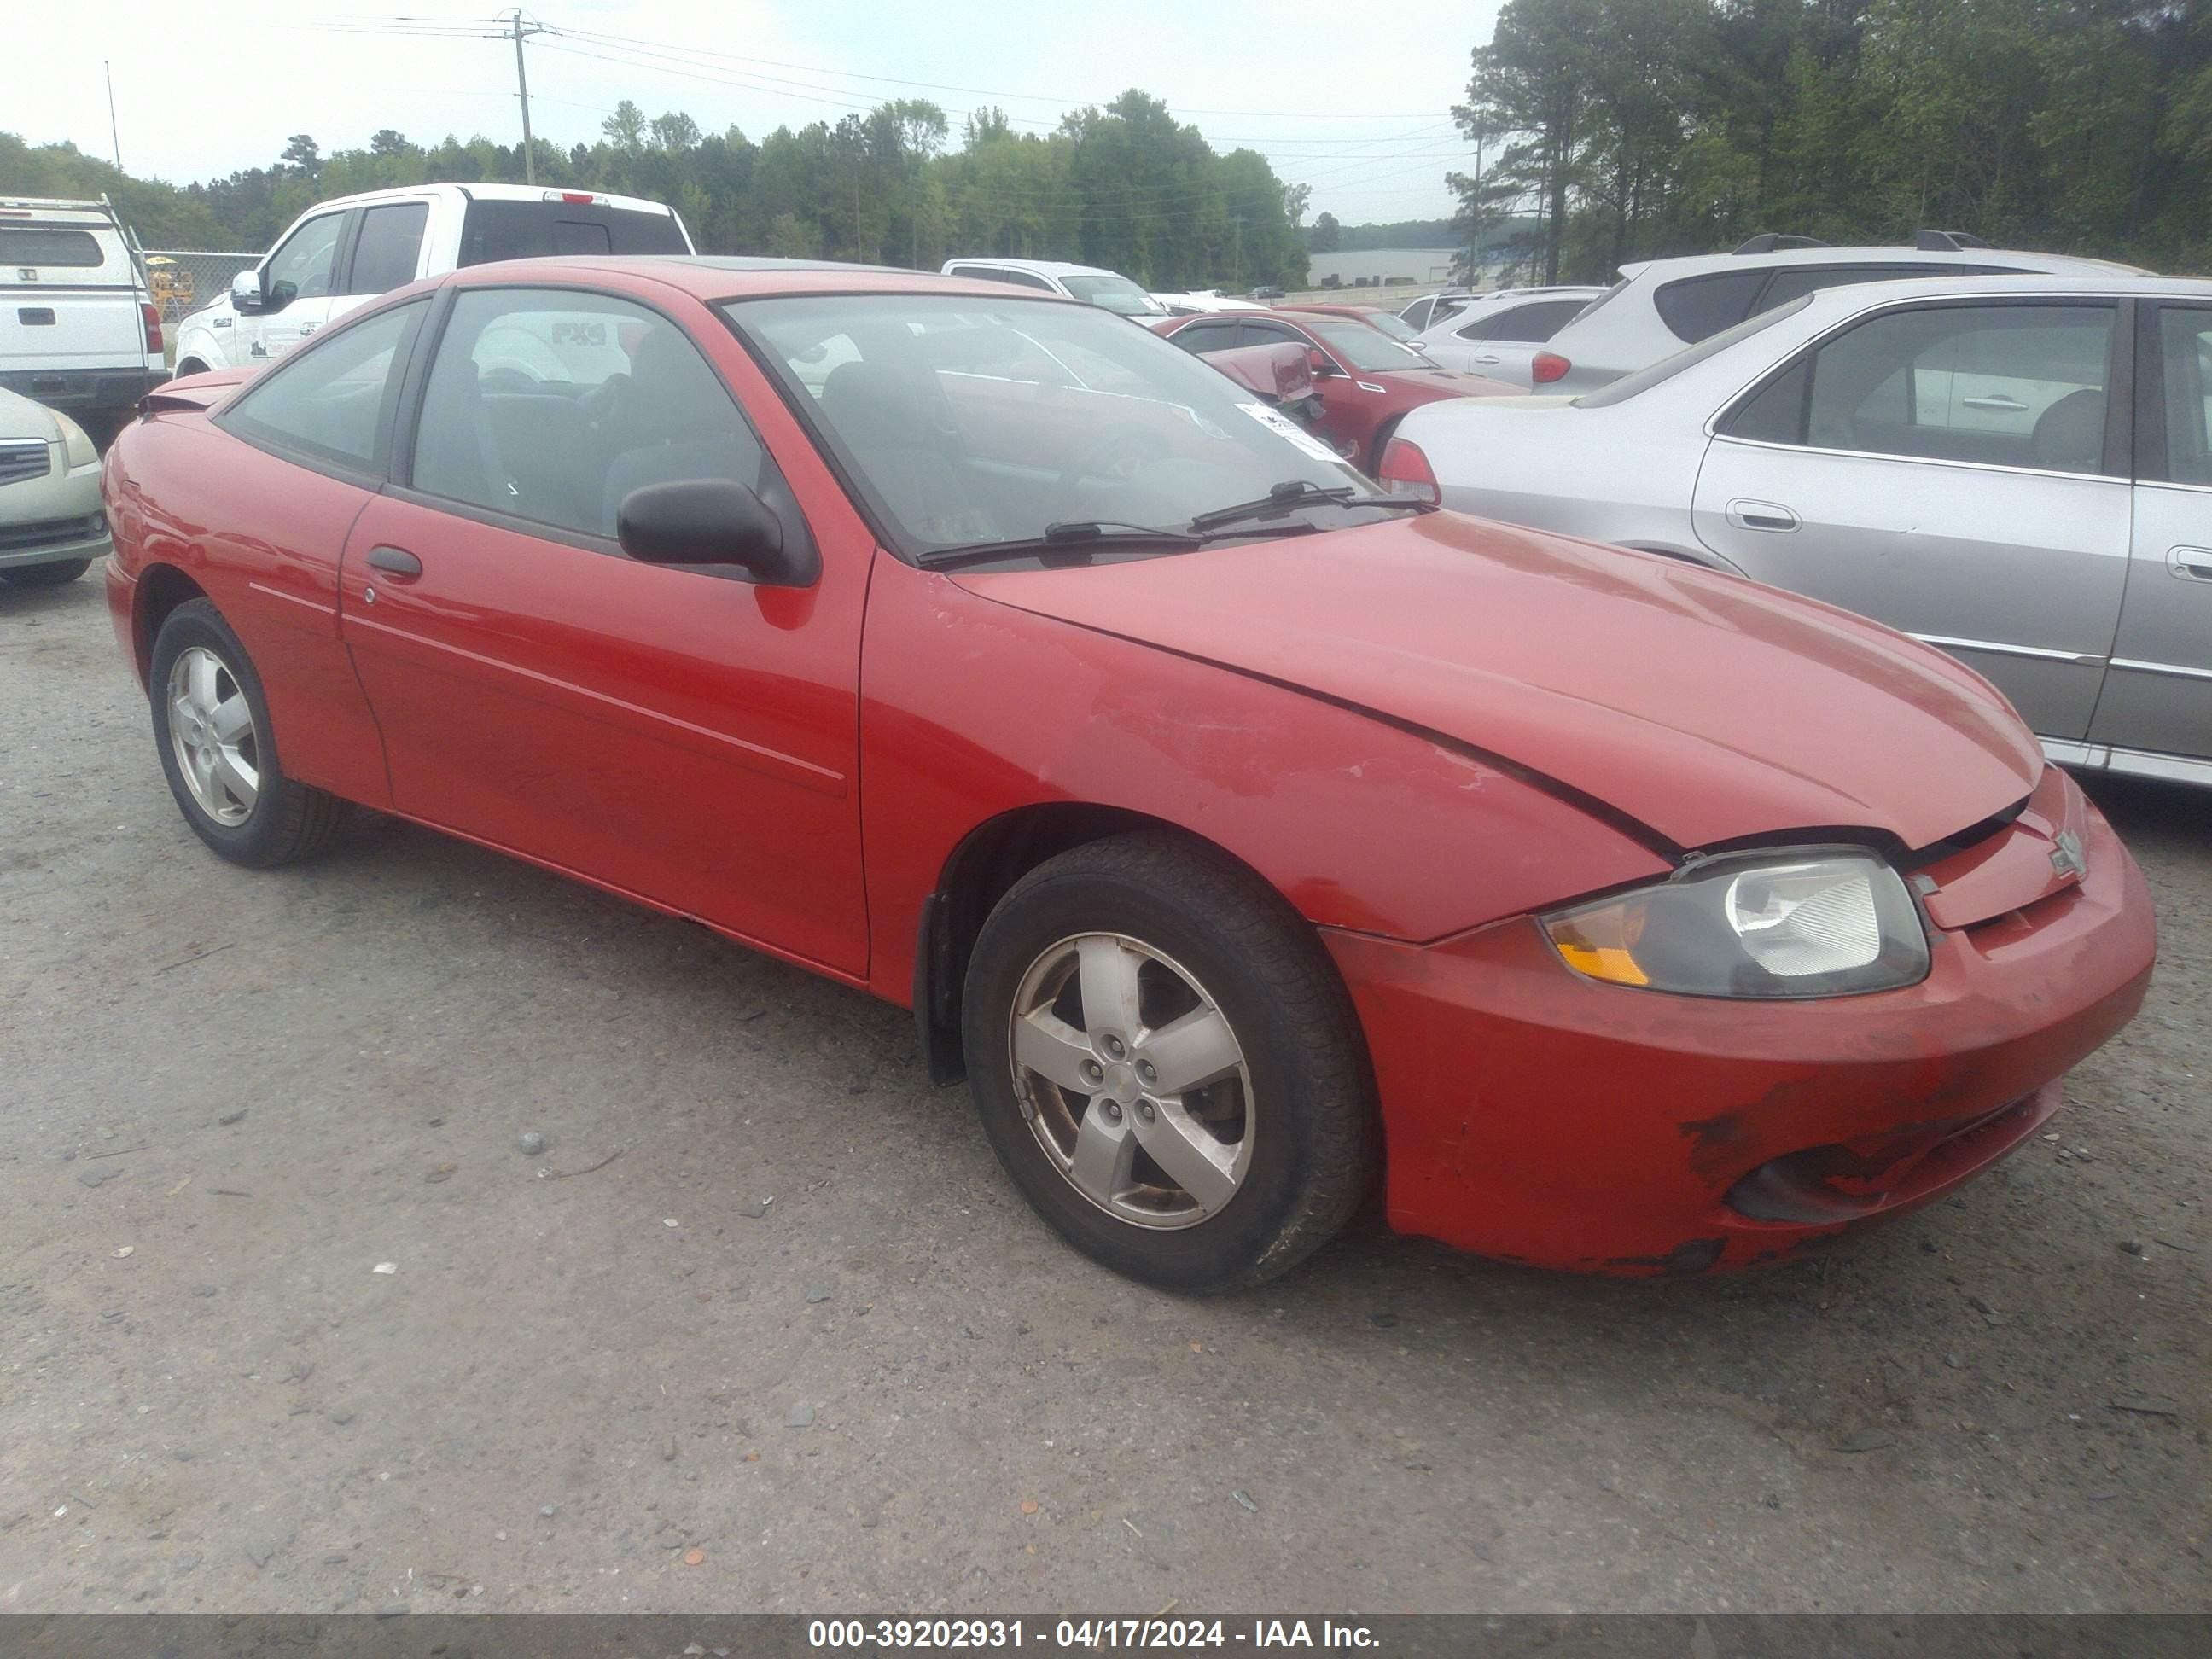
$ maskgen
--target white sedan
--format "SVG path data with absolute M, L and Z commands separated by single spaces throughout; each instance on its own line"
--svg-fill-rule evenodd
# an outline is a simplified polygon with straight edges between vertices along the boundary
M 1411 410 L 1381 461 L 1385 483 L 1470 514 L 1644 550 L 1747 575 L 1857 611 L 1953 653 L 1996 683 L 2058 761 L 2212 786 L 2212 283 L 2118 275 L 1924 278 L 1832 289 L 1802 296 L 1584 395 L 1447 400 Z

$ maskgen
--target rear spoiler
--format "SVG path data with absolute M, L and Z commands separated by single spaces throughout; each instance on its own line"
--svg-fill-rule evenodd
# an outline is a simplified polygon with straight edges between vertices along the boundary
M 235 370 L 170 380 L 148 392 L 138 402 L 137 411 L 142 418 L 167 412 L 203 412 L 227 400 L 252 372 Z

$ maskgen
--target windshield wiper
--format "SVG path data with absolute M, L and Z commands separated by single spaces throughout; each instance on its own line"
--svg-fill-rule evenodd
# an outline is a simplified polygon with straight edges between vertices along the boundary
M 1088 563 L 1093 550 L 1150 547 L 1180 549 L 1202 546 L 1208 538 L 1191 532 L 1109 520 L 1077 520 L 1050 523 L 1039 536 L 931 550 L 918 555 L 917 562 L 925 568 L 943 568 L 1028 555 L 1040 555 L 1073 563 Z
M 1200 514 L 1189 520 L 1188 531 L 1200 533 L 1247 520 L 1265 517 L 1308 506 L 1327 506 L 1428 510 L 1430 504 L 1405 497 L 1355 492 L 1354 486 L 1325 488 L 1303 479 L 1292 479 L 1273 485 L 1266 497 Z

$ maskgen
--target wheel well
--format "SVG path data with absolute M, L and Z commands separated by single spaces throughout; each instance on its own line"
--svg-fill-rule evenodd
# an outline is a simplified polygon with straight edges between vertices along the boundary
M 178 378 L 209 372 L 208 365 L 195 358 L 185 358 L 178 363 L 173 372 L 174 376 Z
M 1132 831 L 1151 830 L 1189 835 L 1176 825 L 1136 811 L 1091 803 L 1045 803 L 1003 814 L 972 830 L 948 859 L 936 890 L 926 900 L 916 943 L 914 996 L 924 1057 L 933 1080 L 942 1085 L 957 1081 L 964 1073 L 961 1038 L 962 1000 L 967 964 L 985 920 L 1000 898 L 1031 869 L 1072 848 Z
M 174 566 L 157 563 L 149 566 L 139 580 L 134 644 L 142 679 L 149 675 L 153 643 L 167 617 L 179 606 L 193 599 L 205 597 L 204 591 L 187 574 Z

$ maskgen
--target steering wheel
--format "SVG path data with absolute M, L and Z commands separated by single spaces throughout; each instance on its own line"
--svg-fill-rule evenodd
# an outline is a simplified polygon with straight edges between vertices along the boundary
M 580 403 L 587 430 L 596 434 L 623 424 L 629 414 L 635 394 L 634 380 L 627 372 L 616 372 L 583 395 Z
M 1166 446 L 1152 434 L 1127 429 L 1111 434 L 1085 448 L 1060 472 L 1055 487 L 1063 503 L 1072 502 L 1080 482 L 1087 478 L 1124 483 L 1133 481 L 1146 465 L 1164 456 Z

